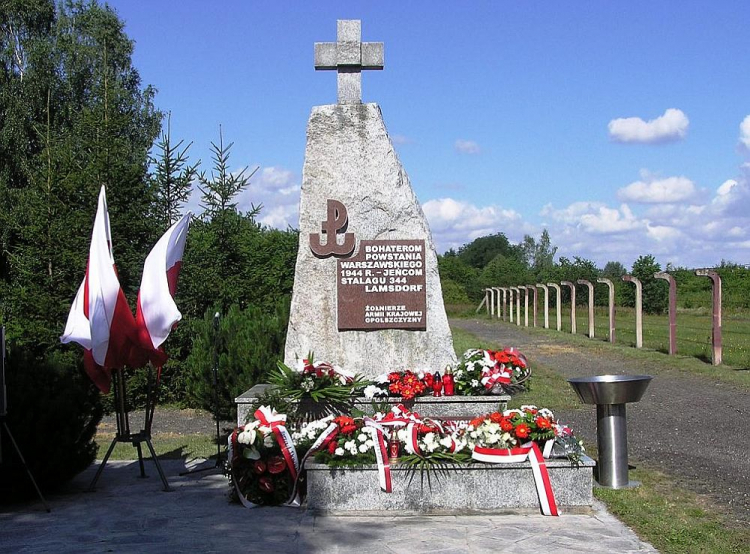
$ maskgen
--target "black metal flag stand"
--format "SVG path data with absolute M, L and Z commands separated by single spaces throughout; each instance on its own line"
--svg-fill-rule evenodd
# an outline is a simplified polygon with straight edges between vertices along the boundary
M 151 440 L 151 430 L 157 394 L 152 393 L 152 379 L 153 367 L 150 365 L 149 382 L 145 414 L 144 429 L 136 433 L 131 433 L 129 425 L 123 369 L 116 370 L 113 374 L 114 395 L 116 414 L 117 432 L 88 489 L 90 491 L 95 490 L 96 484 L 114 448 L 117 443 L 131 443 L 137 450 L 141 478 L 146 477 L 141 442 L 146 444 L 156 467 L 164 487 L 163 491 L 171 491 L 170 487 L 154 450 Z

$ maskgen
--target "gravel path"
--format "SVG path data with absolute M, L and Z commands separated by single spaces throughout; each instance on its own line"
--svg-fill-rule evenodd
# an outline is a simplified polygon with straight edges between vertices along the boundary
M 630 460 L 663 470 L 684 487 L 709 496 L 718 505 L 727 507 L 739 525 L 750 524 L 750 434 L 747 429 L 750 416 L 750 394 L 723 383 L 708 382 L 695 376 L 668 370 L 668 355 L 660 368 L 652 364 L 624 358 L 615 350 L 600 354 L 576 349 L 562 340 L 557 341 L 548 335 L 534 333 L 504 322 L 473 319 L 450 320 L 451 327 L 464 329 L 484 339 L 493 341 L 505 346 L 514 346 L 527 355 L 532 365 L 538 363 L 555 369 L 565 378 L 603 374 L 647 374 L 655 376 L 642 400 L 628 406 L 628 437 Z M 595 407 L 588 406 L 584 409 L 564 413 L 557 411 L 556 416 L 571 425 L 587 442 L 596 443 Z

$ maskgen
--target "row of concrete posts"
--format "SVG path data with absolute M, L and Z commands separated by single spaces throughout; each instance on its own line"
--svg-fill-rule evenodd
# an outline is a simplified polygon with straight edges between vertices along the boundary
M 488 315 L 521 325 L 521 296 L 524 295 L 524 326 L 529 327 L 529 300 L 532 295 L 532 326 L 537 328 L 538 289 L 544 290 L 544 328 L 549 328 L 549 288 L 554 289 L 556 294 L 556 328 L 559 332 L 562 326 L 561 301 L 561 285 L 569 287 L 571 302 L 570 322 L 572 335 L 577 333 L 576 316 L 576 285 L 570 281 L 562 281 L 558 284 L 553 283 L 504 287 L 493 287 L 484 289 L 485 297 L 477 309 L 478 313 L 484 305 Z M 714 270 L 701 269 L 695 271 L 696 275 L 710 278 L 712 282 L 712 363 L 719 366 L 722 362 L 721 278 Z M 674 278 L 666 272 L 654 273 L 655 278 L 666 280 L 669 284 L 669 355 L 677 354 L 676 325 L 676 283 Z M 631 275 L 623 275 L 623 281 L 632 283 L 635 287 L 636 348 L 641 348 L 643 344 L 642 299 L 642 285 L 639 279 Z M 616 339 L 615 324 L 615 296 L 614 283 L 608 278 L 598 278 L 596 283 L 607 284 L 609 291 L 608 311 L 609 315 L 609 341 L 614 344 Z M 588 336 L 594 339 L 594 283 L 580 278 L 576 283 L 588 288 Z

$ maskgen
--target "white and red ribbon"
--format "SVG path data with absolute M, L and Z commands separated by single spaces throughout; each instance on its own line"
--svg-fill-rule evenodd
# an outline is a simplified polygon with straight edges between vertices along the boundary
M 384 431 L 381 425 L 377 421 L 365 417 L 363 431 L 368 432 L 371 436 L 375 444 L 375 452 L 378 471 L 379 484 L 382 490 L 388 493 L 392 493 L 392 485 L 391 470 L 386 446 L 384 438 Z
M 270 427 L 276 438 L 291 474 L 293 479 L 297 479 L 300 467 L 293 441 L 284 424 L 286 423 L 286 415 L 278 413 L 267 406 L 261 406 L 254 414 L 255 418 L 264 426 Z
M 543 455 L 536 443 L 532 442 L 517 448 L 503 449 L 475 447 L 471 458 L 488 463 L 514 463 L 521 462 L 527 459 L 530 463 L 541 507 L 542 513 L 549 516 L 558 516 L 557 506 Z

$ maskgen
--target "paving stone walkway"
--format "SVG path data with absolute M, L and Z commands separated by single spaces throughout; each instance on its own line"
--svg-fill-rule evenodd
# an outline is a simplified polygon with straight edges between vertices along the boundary
M 73 480 L 64 492 L 47 498 L 53 512 L 47 514 L 38 501 L 12 507 L 0 507 L 0 553 L 126 552 L 131 553 L 172 552 L 365 553 L 576 553 L 648 553 L 657 551 L 597 504 L 590 515 L 565 514 L 556 518 L 537 515 L 425 516 L 398 517 L 391 514 L 370 517 L 354 516 L 343 517 L 315 516 L 294 508 L 263 508 L 248 510 L 227 500 L 227 481 L 221 474 L 211 471 L 180 477 L 185 468 L 181 460 L 171 460 L 162 463 L 173 491 L 163 492 L 153 464 L 147 461 L 148 479 L 138 478 L 138 462 L 110 462 L 104 470 L 95 493 L 83 492 L 96 470 L 93 466 Z

